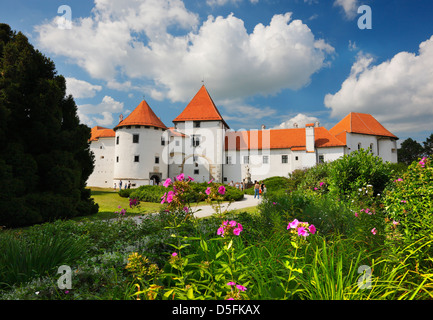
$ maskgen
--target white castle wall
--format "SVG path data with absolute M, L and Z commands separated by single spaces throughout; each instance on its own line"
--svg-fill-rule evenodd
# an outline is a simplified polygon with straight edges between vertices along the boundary
M 115 147 L 113 138 L 99 138 L 98 140 L 92 141 L 90 145 L 90 150 L 94 153 L 95 165 L 94 170 L 87 180 L 87 186 L 100 187 L 105 188 L 109 188 L 113 187 L 113 179 L 114 159 Z
M 164 131 L 160 128 L 152 127 L 146 128 L 141 125 L 139 129 L 133 126 L 129 129 L 126 127 L 121 127 L 116 130 L 114 163 L 114 180 L 117 184 L 121 179 L 124 183 L 130 181 L 132 185 L 136 187 L 150 184 L 150 176 L 154 173 L 164 179 L 167 177 L 168 164 L 164 161 L 163 152 L 168 150 L 162 145 L 161 141 Z M 139 143 L 133 143 L 133 138 L 134 134 L 139 134 Z M 154 162 L 156 157 L 159 157 L 159 163 Z M 139 161 L 135 162 L 135 156 L 139 156 Z

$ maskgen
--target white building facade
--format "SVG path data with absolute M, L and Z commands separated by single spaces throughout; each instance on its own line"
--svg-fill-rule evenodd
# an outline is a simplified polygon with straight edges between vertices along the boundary
M 223 119 L 205 87 L 203 85 L 180 115 L 173 120 L 174 127 L 168 128 L 155 114 L 146 101 L 142 101 L 126 119 L 120 119 L 119 124 L 113 129 L 98 127 L 92 128 L 91 149 L 95 157 L 95 168 L 87 182 L 87 186 L 111 188 L 122 183 L 122 188 L 160 183 L 168 177 L 173 178 L 182 173 L 198 182 L 213 180 L 217 182 L 243 182 L 247 179 L 260 180 L 274 176 L 288 177 L 293 170 L 308 168 L 322 162 L 333 161 L 359 148 L 369 149 L 385 161 L 397 162 L 396 143 L 397 137 L 388 131 L 369 114 L 351 113 L 330 130 L 320 127 L 318 123 L 307 124 L 305 128 L 277 129 L 267 129 L 243 131 L 232 131 Z

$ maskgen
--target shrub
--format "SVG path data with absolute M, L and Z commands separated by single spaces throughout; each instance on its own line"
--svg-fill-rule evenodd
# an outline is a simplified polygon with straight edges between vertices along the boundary
M 340 197 L 352 195 L 368 185 L 372 185 L 374 194 L 381 194 L 390 180 L 391 173 L 390 164 L 387 162 L 383 162 L 382 158 L 375 156 L 367 150 L 361 149 L 344 156 L 334 161 L 330 167 L 328 179 L 329 185 L 329 190 L 335 195 Z
M 152 186 L 142 186 L 136 189 L 129 189 L 133 190 L 128 196 L 132 198 L 138 199 L 139 201 L 160 203 L 162 199 L 162 196 L 170 190 L 163 186 Z M 205 197 L 205 189 L 209 186 L 206 182 L 204 183 L 198 183 L 190 182 L 190 191 L 186 196 L 185 202 L 196 202 L 203 201 Z M 238 201 L 243 199 L 244 195 L 242 191 L 230 186 L 224 185 L 226 189 L 226 193 L 222 196 L 224 201 Z
M 318 164 L 310 168 L 306 169 L 301 181 L 299 184 L 299 188 L 306 190 L 306 189 L 315 190 L 320 190 L 326 192 L 328 188 L 328 177 L 329 173 L 332 163 L 330 162 L 326 162 L 324 163 Z
M 390 219 L 398 223 L 404 237 L 408 240 L 417 240 L 425 236 L 431 237 L 433 230 L 433 172 L 432 157 L 428 158 L 424 157 L 420 161 L 416 161 L 412 163 L 401 177 L 393 181 L 386 191 L 384 202 Z

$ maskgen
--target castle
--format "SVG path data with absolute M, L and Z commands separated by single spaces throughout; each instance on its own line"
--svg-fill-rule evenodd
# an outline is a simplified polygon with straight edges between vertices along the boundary
M 263 125 L 260 130 L 248 130 L 232 131 L 224 120 L 204 85 L 203 85 L 186 107 L 173 121 L 174 127 L 167 127 L 144 100 L 125 118 L 121 116 L 117 125 L 112 129 L 97 126 L 91 129 L 90 148 L 95 157 L 95 168 L 87 182 L 87 186 L 111 188 L 123 181 L 123 186 L 128 183 L 133 187 L 152 184 L 158 184 L 168 177 L 172 178 L 182 173 L 198 182 L 213 180 L 224 183 L 260 180 L 273 176 L 287 176 L 294 170 L 307 168 L 323 162 L 335 160 L 355 150 L 368 149 L 375 155 L 380 156 L 384 161 L 397 162 L 397 137 L 387 130 L 371 114 L 351 113 L 329 130 L 320 126 L 318 122 L 309 124 L 302 128 L 297 127 L 285 129 L 266 129 Z

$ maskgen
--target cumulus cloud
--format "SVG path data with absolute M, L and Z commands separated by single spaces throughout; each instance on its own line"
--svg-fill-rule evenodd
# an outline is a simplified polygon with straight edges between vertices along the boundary
M 319 120 L 318 118 L 299 113 L 294 117 L 293 117 L 288 120 L 283 122 L 277 126 L 274 127 L 274 129 L 278 129 L 291 128 L 297 127 L 301 128 L 305 127 L 305 125 L 310 123 L 314 123 Z
M 372 56 L 360 53 L 352 67 L 349 77 L 343 82 L 340 90 L 334 94 L 326 94 L 324 101 L 325 107 L 332 109 L 331 116 L 340 117 L 347 115 L 350 111 L 368 113 L 373 115 L 392 132 L 419 132 L 425 130 L 431 130 L 433 118 L 433 36 L 420 44 L 418 54 L 407 52 L 400 52 L 390 59 L 377 65 L 373 65 L 374 60 Z
M 74 20 L 71 30 L 60 30 L 55 20 L 37 27 L 39 47 L 54 54 L 64 56 L 86 70 L 93 78 L 105 80 L 112 88 L 127 89 L 130 80 L 137 79 L 149 85 L 149 81 L 153 83 L 153 90 L 149 93 L 160 100 L 167 98 L 173 101 L 187 101 L 198 90 L 197 84 L 204 76 L 207 85 L 212 88 L 213 99 L 237 99 L 259 94 L 266 95 L 276 93 L 284 89 L 298 89 L 309 84 L 312 75 L 327 65 L 326 58 L 333 53 L 334 48 L 321 39 L 316 39 L 306 24 L 299 20 L 292 20 L 291 13 L 274 15 L 268 25 L 258 24 L 251 33 L 247 32 L 243 21 L 232 14 L 226 17 L 217 17 L 209 16 L 200 26 L 198 15 L 186 9 L 181 0 L 149 0 L 142 2 L 127 0 L 121 2 L 113 0 L 96 0 L 91 16 Z M 116 80 L 120 74 L 125 81 L 121 83 Z
M 81 122 L 86 124 L 92 127 L 95 123 L 102 126 L 108 126 L 113 124 L 113 113 L 118 113 L 122 112 L 124 106 L 123 102 L 119 102 L 109 96 L 104 96 L 100 104 L 86 104 L 78 106 L 78 112 L 77 112 Z M 99 116 L 102 115 L 102 118 Z
M 91 98 L 95 96 L 97 92 L 101 91 L 102 90 L 102 86 L 96 85 L 92 85 L 91 83 L 71 77 L 66 77 L 67 93 L 66 91 L 67 95 L 71 94 L 74 98 Z
M 347 19 L 352 19 L 356 16 L 358 7 L 359 7 L 358 0 L 335 0 L 334 5 L 335 6 L 340 6 L 343 10 Z

